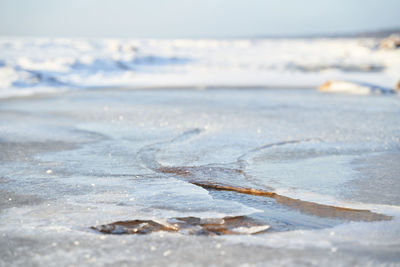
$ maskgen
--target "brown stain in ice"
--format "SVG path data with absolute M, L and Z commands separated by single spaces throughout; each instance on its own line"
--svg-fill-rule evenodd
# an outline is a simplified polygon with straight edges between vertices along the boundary
M 245 216 L 233 216 L 235 217 L 213 218 L 204 219 L 196 217 L 185 217 L 171 218 L 165 221 L 143 220 L 120 221 L 108 224 L 92 227 L 91 229 L 107 234 L 138 234 L 140 235 L 163 231 L 164 232 L 177 232 L 189 235 L 204 235 L 208 236 L 219 235 L 229 235 L 252 234 L 256 234 L 264 232 L 269 229 L 269 225 L 266 225 L 252 218 Z
M 157 161 L 156 154 L 169 145 L 175 143 L 180 143 L 200 134 L 203 131 L 199 129 L 192 129 L 168 141 L 154 144 L 142 148 L 139 152 L 139 156 L 149 169 L 159 173 L 170 174 L 181 177 L 191 183 L 209 190 L 231 191 L 243 194 L 266 197 L 275 199 L 277 202 L 290 208 L 298 210 L 304 213 L 316 216 L 330 218 L 335 218 L 353 221 L 368 221 L 391 220 L 391 216 L 375 213 L 369 210 L 354 209 L 316 203 L 288 197 L 278 194 L 274 192 L 261 189 L 249 188 L 242 186 L 243 181 L 251 181 L 251 177 L 245 171 L 247 164 L 247 158 L 251 158 L 254 154 L 270 148 L 312 141 L 323 141 L 318 138 L 314 138 L 298 140 L 289 140 L 267 144 L 257 147 L 238 157 L 236 161 L 229 167 L 211 165 L 195 166 L 166 166 Z M 231 184 L 218 183 L 217 180 L 227 181 Z M 327 87 L 331 83 L 326 83 Z
M 279 203 L 288 207 L 299 210 L 304 213 L 320 217 L 335 218 L 352 221 L 372 221 L 389 220 L 393 217 L 373 212 L 369 210 L 357 209 L 321 204 L 288 197 L 272 192 L 264 190 L 219 184 L 208 181 L 201 181 L 194 176 L 193 171 L 198 169 L 200 167 L 188 167 L 162 167 L 158 169 L 159 172 L 173 174 L 186 178 L 188 178 L 188 181 L 193 184 L 207 189 L 223 191 L 231 191 L 243 194 L 266 197 L 275 199 Z M 245 171 L 238 169 L 233 169 L 234 172 L 245 175 Z
M 301 200 L 288 197 L 272 192 L 260 190 L 249 188 L 244 188 L 225 186 L 218 185 L 212 184 L 208 184 L 192 183 L 204 188 L 218 190 L 228 191 L 232 191 L 244 194 L 267 197 L 275 199 L 279 203 L 284 205 L 298 210 L 305 213 L 322 217 L 338 218 L 347 220 L 356 221 L 372 221 L 389 220 L 393 217 L 377 213 L 371 212 L 370 210 L 356 209 L 320 204 L 308 201 Z

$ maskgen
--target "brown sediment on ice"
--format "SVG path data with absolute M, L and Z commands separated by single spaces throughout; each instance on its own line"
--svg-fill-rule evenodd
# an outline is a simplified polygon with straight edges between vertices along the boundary
M 246 173 L 245 169 L 247 164 L 246 159 L 254 154 L 270 148 L 296 144 L 303 142 L 316 141 L 323 141 L 318 138 L 313 138 L 298 140 L 289 140 L 266 144 L 255 148 L 240 156 L 237 159 L 232 165 L 237 167 L 230 167 L 210 165 L 196 166 L 167 166 L 163 165 L 157 161 L 156 155 L 163 147 L 173 143 L 181 142 L 198 135 L 203 131 L 199 129 L 194 129 L 183 133 L 169 141 L 154 144 L 146 147 L 139 151 L 140 157 L 149 169 L 159 173 L 172 174 L 180 177 L 193 184 L 204 188 L 210 190 L 231 191 L 243 194 L 266 197 L 274 199 L 278 203 L 306 214 L 320 217 L 341 219 L 351 221 L 369 221 L 390 220 L 392 217 L 367 210 L 355 209 L 334 206 L 296 199 L 281 195 L 271 191 L 246 187 L 241 187 L 243 180 L 251 181 L 251 177 Z M 224 181 L 229 181 L 229 185 L 217 182 L 222 176 Z
M 91 227 L 91 229 L 96 230 L 103 233 L 112 234 L 147 234 L 152 232 L 163 231 L 176 232 L 176 228 L 150 220 L 133 220 L 129 221 L 119 221 L 109 224 Z
M 207 189 L 223 191 L 231 191 L 243 194 L 266 197 L 275 199 L 278 203 L 297 210 L 304 213 L 316 216 L 330 218 L 336 218 L 344 220 L 357 221 L 369 221 L 390 220 L 392 217 L 372 212 L 368 210 L 354 209 L 321 204 L 288 197 L 269 191 L 251 188 L 236 186 L 219 184 L 212 181 L 211 177 L 205 178 L 203 177 L 202 181 L 195 175 L 200 172 L 199 167 L 167 167 L 163 166 L 156 170 L 163 173 L 174 174 L 186 178 L 190 183 Z M 225 168 L 217 170 L 227 172 L 240 174 L 245 176 L 246 175 L 245 171 L 238 169 L 232 169 Z M 219 174 L 214 169 L 211 173 Z M 206 170 L 213 169 L 205 167 Z M 200 173 L 204 174 L 205 170 Z
M 120 221 L 109 224 L 91 227 L 91 229 L 107 234 L 149 234 L 153 232 L 158 232 L 162 231 L 167 232 L 176 232 L 189 235 L 229 235 L 252 234 L 257 234 L 267 231 L 270 227 L 269 225 L 263 224 L 252 218 L 245 216 L 233 216 L 235 217 L 213 218 L 204 219 L 195 217 L 189 217 L 171 218 L 164 221 L 142 220 Z
M 296 199 L 281 195 L 274 192 L 259 189 L 249 188 L 239 186 L 225 185 L 213 182 L 212 173 L 217 175 L 222 172 L 230 174 L 234 174 L 234 173 L 246 176 L 245 171 L 238 169 L 222 168 L 218 167 L 217 169 L 204 167 L 205 168 L 187 166 L 189 167 L 170 167 L 164 166 L 157 169 L 158 172 L 172 174 L 183 177 L 188 181 L 193 184 L 207 189 L 223 191 L 231 191 L 243 194 L 266 197 L 275 199 L 278 203 L 307 214 L 320 217 L 335 218 L 352 221 L 371 221 L 390 220 L 392 217 L 367 210 L 357 209 L 320 204 L 313 202 Z M 205 175 L 201 179 L 195 174 Z M 211 173 L 207 173 L 208 170 Z
M 372 221 L 389 220 L 393 217 L 377 213 L 372 212 L 369 210 L 355 209 L 321 204 L 288 197 L 272 192 L 248 188 L 235 187 L 208 183 L 204 183 L 192 182 L 192 184 L 208 189 L 224 191 L 233 191 L 238 193 L 272 198 L 281 204 L 298 210 L 304 213 L 321 217 L 337 218 L 345 220 L 358 221 Z

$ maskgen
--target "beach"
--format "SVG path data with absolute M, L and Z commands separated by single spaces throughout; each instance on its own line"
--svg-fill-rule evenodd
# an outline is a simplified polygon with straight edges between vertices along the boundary
M 371 1 L 258 1 L 213 0 L 197 1 L 178 0 L 162 1 L 102 1 L 0 0 L 0 267 L 52 266 L 56 267 L 173 266 L 220 266 L 261 267 L 265 266 L 400 267 L 400 22 L 399 18 L 400 0 Z

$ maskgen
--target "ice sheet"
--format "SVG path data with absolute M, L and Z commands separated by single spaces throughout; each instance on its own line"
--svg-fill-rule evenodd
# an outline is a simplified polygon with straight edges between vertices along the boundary
M 286 265 L 386 265 L 399 263 L 398 249 L 400 245 L 400 207 L 396 189 L 398 185 L 397 160 L 399 153 L 399 119 L 400 103 L 396 97 L 380 95 L 370 96 L 328 95 L 312 90 L 169 90 L 128 91 L 116 90 L 85 90 L 45 97 L 1 100 L 0 111 L 0 209 L 0 265 L 114 265 L 151 264 L 158 265 L 263 264 Z M 105 236 L 91 230 L 91 226 L 123 220 L 144 219 L 159 219 L 190 216 L 218 218 L 235 215 L 246 215 L 265 220 L 271 225 L 271 231 L 255 236 L 200 237 L 166 233 L 157 233 L 146 236 Z M 196 179 L 267 190 L 298 199 L 343 207 L 368 210 L 393 217 L 390 221 L 358 222 L 307 214 L 278 203 L 273 199 L 256 196 L 243 196 L 234 192 L 212 191 L 194 185 L 181 173 L 161 172 L 159 166 L 190 168 Z M 237 172 L 241 167 L 247 175 Z

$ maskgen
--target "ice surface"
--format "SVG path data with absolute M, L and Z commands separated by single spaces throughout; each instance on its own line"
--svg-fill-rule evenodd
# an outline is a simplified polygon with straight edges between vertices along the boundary
M 400 230 L 400 210 L 398 194 L 398 170 L 400 118 L 400 103 L 398 98 L 384 95 L 370 96 L 328 95 L 312 90 L 263 90 L 257 89 L 237 90 L 229 89 L 207 90 L 142 90 L 132 91 L 116 90 L 77 90 L 59 95 L 4 100 L 0 101 L 0 265 L 44 265 L 48 266 L 87 265 L 238 265 L 243 264 L 266 265 L 380 265 L 399 264 Z M 242 215 L 251 216 L 272 226 L 267 233 L 254 236 L 199 237 L 168 233 L 156 233 L 145 236 L 125 236 L 103 235 L 91 230 L 92 226 L 137 219 L 158 220 L 179 217 L 221 218 Z M 196 178 L 218 183 L 273 191 L 292 198 L 355 209 L 364 209 L 394 217 L 390 220 L 370 222 L 351 221 L 338 217 L 325 217 L 304 213 L 299 209 L 282 205 L 271 198 L 204 189 L 191 183 L 183 173 L 160 172 L 159 165 L 174 168 L 189 168 Z M 233 170 L 241 167 L 247 176 Z M 79 44 L 81 50 L 92 48 Z
M 289 39 L 217 40 L 166 40 L 82 39 L 10 38 L 2 37 L 0 41 L 0 97 L 5 98 L 98 87 L 125 87 L 132 88 L 155 87 L 222 87 L 226 86 L 261 87 L 315 87 L 329 80 L 348 80 L 374 84 L 392 89 L 400 78 L 400 50 L 382 50 L 377 48 L 380 40 L 368 38 L 354 39 Z

